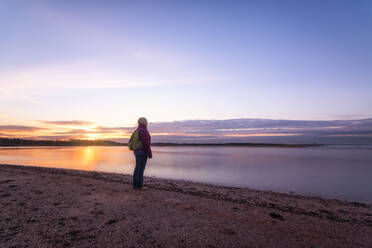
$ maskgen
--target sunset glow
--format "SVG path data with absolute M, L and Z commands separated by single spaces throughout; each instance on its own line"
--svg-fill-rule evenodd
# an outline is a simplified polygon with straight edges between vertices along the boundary
M 346 2 L 258 1 L 239 1 L 234 4 L 211 2 L 200 3 L 181 1 L 144 4 L 115 1 L 107 3 L 96 1 L 69 1 L 63 4 L 57 1 L 6 1 L 1 4 L 0 79 L 0 137 L 40 139 L 106 139 L 126 142 L 135 127 L 138 117 L 145 116 L 151 121 L 149 127 L 156 142 L 200 142 L 249 141 L 261 137 L 268 141 L 289 137 L 295 142 L 295 136 L 307 141 L 316 142 L 322 137 L 352 137 L 370 138 L 372 130 L 365 120 L 372 117 L 372 33 L 371 5 L 368 1 Z M 298 120 L 307 122 L 306 127 L 288 126 L 284 123 Z M 230 120 L 243 120 L 243 126 L 229 126 Z M 252 126 L 244 120 L 262 120 L 261 126 Z M 358 120 L 345 125 L 334 125 L 339 120 Z M 207 126 L 219 119 L 223 126 L 212 126 Z M 312 121 L 333 121 L 325 125 Z M 193 131 L 193 121 L 197 121 L 199 126 Z M 330 132 L 332 128 L 341 132 Z M 363 124 L 356 124 L 361 119 Z M 266 130 L 266 122 L 270 123 Z

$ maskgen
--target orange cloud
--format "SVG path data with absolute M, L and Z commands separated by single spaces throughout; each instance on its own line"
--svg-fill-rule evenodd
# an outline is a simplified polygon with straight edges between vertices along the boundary
M 41 123 L 54 125 L 58 125 L 65 126 L 65 125 L 70 126 L 81 126 L 92 125 L 93 123 L 88 121 L 76 120 L 70 120 L 68 121 L 40 121 Z
M 48 128 L 36 127 L 30 126 L 12 125 L 1 125 L 0 128 L 1 131 L 6 132 L 32 132 L 40 130 L 48 130 Z
M 235 119 L 231 120 L 194 120 L 171 122 L 166 122 L 150 123 L 149 128 L 150 133 L 154 137 L 153 142 L 181 142 L 185 141 L 198 142 L 214 141 L 217 142 L 245 142 L 259 140 L 269 140 L 271 136 L 274 141 L 282 140 L 286 141 L 290 139 L 303 142 L 312 142 L 329 137 L 347 137 L 351 138 L 355 137 L 370 138 L 372 134 L 372 119 L 367 119 L 355 121 L 301 121 L 279 120 L 253 119 Z M 105 126 L 99 126 L 90 121 L 76 120 L 68 120 L 64 121 L 37 121 L 40 126 L 31 124 L 29 125 L 0 125 L 0 136 L 18 138 L 47 139 L 101 139 L 121 141 L 125 142 L 130 136 L 135 127 Z

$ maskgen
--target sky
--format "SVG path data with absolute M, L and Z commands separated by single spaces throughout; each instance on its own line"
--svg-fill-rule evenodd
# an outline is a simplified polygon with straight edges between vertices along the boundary
M 319 142 L 329 136 L 342 138 L 343 142 L 352 135 L 371 142 L 372 94 L 372 0 L 342 1 L 293 0 L 233 1 L 74 1 L 2 0 L 0 6 L 0 137 L 50 138 L 127 139 L 140 116 L 147 117 L 153 130 L 157 130 L 155 141 L 199 141 L 209 137 L 208 141 L 263 141 Z M 289 132 L 280 128 L 285 124 L 290 129 L 296 121 L 316 122 L 321 132 L 313 134 L 308 126 L 295 127 L 297 132 Z M 222 133 L 212 135 L 199 126 L 194 133 L 183 132 L 196 123 L 202 123 L 212 130 L 218 130 L 219 120 L 224 124 Z M 232 120 L 240 123 L 242 129 L 256 128 L 254 132 L 231 131 Z M 251 126 L 256 119 L 270 126 L 270 131 Z M 330 130 L 337 126 L 342 133 L 325 133 L 323 129 Z M 354 125 L 352 120 L 360 120 L 364 125 Z M 273 132 L 273 127 L 281 132 Z

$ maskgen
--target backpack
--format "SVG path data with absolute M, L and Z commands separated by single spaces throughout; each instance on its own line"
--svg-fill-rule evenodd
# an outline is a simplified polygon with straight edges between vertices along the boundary
M 128 143 L 128 148 L 133 151 L 135 151 L 139 149 L 141 147 L 142 143 L 139 138 L 139 131 L 137 130 L 133 132 L 130 139 Z

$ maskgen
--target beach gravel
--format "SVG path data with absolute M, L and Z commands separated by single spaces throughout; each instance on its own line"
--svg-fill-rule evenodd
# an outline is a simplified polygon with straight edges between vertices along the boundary
M 150 189 L 141 191 L 131 189 L 131 175 L 12 165 L 0 165 L 0 247 L 162 247 L 299 247 L 303 248 L 328 247 L 372 247 L 372 205 L 361 203 L 298 195 L 212 185 L 182 181 L 145 177 L 145 183 Z

